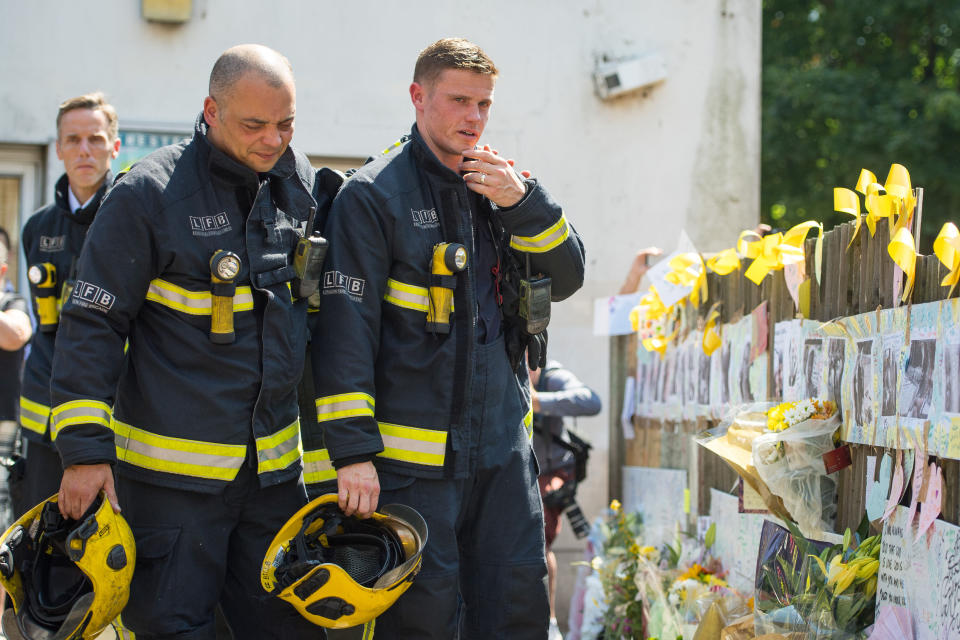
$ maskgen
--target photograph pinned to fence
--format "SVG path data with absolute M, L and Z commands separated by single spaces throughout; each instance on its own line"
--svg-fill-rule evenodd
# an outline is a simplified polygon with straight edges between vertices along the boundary
M 710 387 L 709 397 L 710 409 L 710 417 L 716 419 L 721 418 L 726 412 L 727 401 L 724 400 L 722 387 L 726 383 L 728 371 L 723 368 L 723 360 L 725 351 L 729 353 L 728 345 L 727 327 L 724 327 L 724 331 L 721 335 L 721 346 L 715 350 L 710 359 L 710 375 L 709 379 Z
M 820 398 L 823 385 L 823 338 L 806 338 L 803 344 L 803 396 L 809 398 Z
M 683 401 L 684 354 L 681 346 L 677 348 L 668 350 L 667 360 L 668 364 L 668 380 L 663 419 L 679 420 Z
M 656 353 L 648 352 L 641 347 L 638 353 L 636 369 L 636 378 L 635 391 L 636 395 L 635 408 L 635 415 L 642 418 L 648 417 L 648 393 L 649 378 L 652 361 L 650 356 L 657 357 Z
M 715 417 L 719 417 L 728 413 L 731 404 L 730 381 L 730 371 L 732 347 L 732 333 L 728 324 L 723 334 L 723 342 L 719 352 L 719 358 L 716 365 L 715 373 L 712 377 L 716 382 L 718 403 L 716 404 L 713 412 Z M 717 353 L 715 352 L 714 358 L 716 359 Z
M 840 404 L 842 397 L 842 380 L 845 362 L 845 347 L 847 342 L 844 338 L 832 337 L 827 340 L 827 359 L 826 386 L 824 390 L 827 399 L 831 400 Z
M 728 366 L 729 403 L 733 406 L 754 401 L 749 384 L 749 369 L 752 362 L 752 337 L 753 329 L 751 316 L 747 316 L 738 321 L 727 326 L 726 331 L 730 335 L 731 351 Z
M 933 399 L 937 368 L 939 323 L 940 319 L 940 303 L 928 303 L 894 311 L 891 315 L 898 319 L 907 320 L 909 313 L 909 345 L 905 340 L 901 353 L 897 398 L 898 431 L 887 431 L 887 442 L 903 448 L 912 448 L 929 440 L 929 425 L 938 418 Z M 933 443 L 931 450 L 941 453 L 941 448 L 938 443 Z
M 880 400 L 880 413 L 877 421 L 876 440 L 875 444 L 882 445 L 894 445 L 895 436 L 898 420 L 898 396 L 899 382 L 902 376 L 903 358 L 905 339 L 905 332 L 899 331 L 882 334 L 882 342 L 879 398 Z
M 708 356 L 700 347 L 697 351 L 698 365 L 697 400 L 699 407 L 698 415 L 702 417 L 709 417 L 709 413 L 711 396 L 711 386 L 712 356 Z
M 796 320 L 777 322 L 774 329 L 774 351 L 781 354 L 778 365 L 778 359 L 775 355 L 775 366 L 780 366 L 782 385 L 779 398 L 784 401 L 792 401 L 800 399 L 802 385 L 801 381 L 802 343 L 800 321 Z
M 899 398 L 899 412 L 902 420 L 915 420 L 924 421 L 930 416 L 931 410 L 936 342 L 935 338 L 920 339 L 914 338 L 911 340 L 905 369 L 901 380 Z
M 647 417 L 653 417 L 653 407 L 662 403 L 662 390 L 663 360 L 659 354 L 655 352 L 651 354 L 653 357 L 649 375 L 649 387 L 648 389 L 649 403 L 651 414 Z
M 845 419 L 849 427 L 848 440 L 861 443 L 868 443 L 872 441 L 875 433 L 877 412 L 876 391 L 877 386 L 875 360 L 875 341 L 872 337 L 856 341 L 850 396 L 853 400 L 853 411 L 845 411 Z
M 781 402 L 784 396 L 785 382 L 787 371 L 787 359 L 789 355 L 788 346 L 786 342 L 787 338 L 786 327 L 780 328 L 785 323 L 778 323 L 775 325 L 773 349 L 774 350 L 773 359 L 773 389 L 771 389 L 771 394 L 774 400 Z
M 943 413 L 949 415 L 960 415 L 960 327 L 954 326 L 949 328 L 943 347 L 943 364 L 942 375 L 936 377 L 942 381 L 943 389 Z
M 683 366 L 684 373 L 682 413 L 682 420 L 695 420 L 698 414 L 698 400 L 699 364 L 698 353 L 702 354 L 702 335 L 698 332 L 691 332 L 682 346 Z

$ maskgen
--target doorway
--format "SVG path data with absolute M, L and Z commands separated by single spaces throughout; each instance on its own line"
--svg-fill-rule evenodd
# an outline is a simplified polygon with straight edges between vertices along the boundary
M 8 260 L 8 281 L 21 293 L 29 291 L 24 260 L 20 244 L 21 229 L 32 213 L 43 204 L 43 147 L 36 146 L 0 144 L 0 225 L 9 233 L 11 245 Z

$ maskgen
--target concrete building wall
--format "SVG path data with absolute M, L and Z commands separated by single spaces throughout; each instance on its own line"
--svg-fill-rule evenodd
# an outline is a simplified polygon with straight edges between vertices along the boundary
M 484 139 L 540 178 L 559 200 L 586 243 L 588 267 L 584 289 L 555 309 L 550 331 L 551 356 L 565 363 L 606 399 L 608 395 L 608 340 L 592 336 L 592 299 L 615 293 L 636 250 L 650 244 L 672 249 L 682 228 L 704 252 L 731 246 L 738 231 L 758 222 L 759 191 L 761 3 L 754 0 L 547 0 L 446 3 L 424 1 L 355 3 L 316 1 L 193 0 L 192 19 L 184 25 L 151 24 L 141 18 L 139 2 L 114 0 L 6 2 L 0 27 L 0 144 L 39 145 L 46 159 L 44 199 L 50 200 L 53 182 L 62 170 L 53 151 L 55 108 L 62 99 L 94 89 L 104 90 L 119 110 L 122 129 L 190 132 L 206 91 L 208 72 L 217 55 L 232 44 L 257 41 L 280 50 L 292 60 L 298 86 L 295 146 L 312 155 L 362 158 L 381 150 L 408 130 L 414 116 L 407 91 L 418 50 L 440 37 L 459 34 L 482 45 L 501 69 L 493 111 Z M 659 52 L 666 60 L 668 79 L 645 91 L 605 102 L 595 96 L 591 74 L 599 60 Z M 608 413 L 620 407 L 607 407 L 599 417 L 579 420 L 577 428 L 595 443 L 590 479 L 580 495 L 587 517 L 598 515 L 607 502 L 606 470 Z M 577 559 L 580 547 L 567 530 L 558 542 L 562 560 Z M 569 590 L 561 583 L 561 603 Z

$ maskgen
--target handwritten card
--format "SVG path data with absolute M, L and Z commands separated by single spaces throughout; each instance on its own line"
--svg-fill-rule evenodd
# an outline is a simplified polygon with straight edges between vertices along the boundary
M 916 527 L 908 522 L 909 508 L 898 506 L 884 525 L 878 577 L 877 606 L 881 614 L 884 607 L 892 605 L 905 608 L 910 614 L 915 640 L 937 640 L 960 637 L 960 528 L 939 520 L 932 523 L 926 544 L 914 545 Z

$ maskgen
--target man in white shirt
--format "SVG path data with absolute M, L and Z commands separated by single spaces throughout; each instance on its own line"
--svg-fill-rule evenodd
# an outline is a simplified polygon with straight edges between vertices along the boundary
M 60 105 L 57 117 L 56 155 L 64 164 L 65 172 L 56 185 L 54 202 L 35 212 L 25 225 L 21 239 L 30 281 L 30 299 L 37 327 L 25 366 L 21 390 L 19 419 L 24 447 L 24 472 L 14 496 L 14 511 L 17 516 L 58 492 L 62 475 L 60 459 L 52 443 L 49 425 L 50 405 L 50 380 L 60 308 L 74 285 L 76 264 L 88 229 L 112 180 L 109 162 L 116 157 L 120 147 L 117 112 L 100 93 L 91 93 L 66 100 Z

